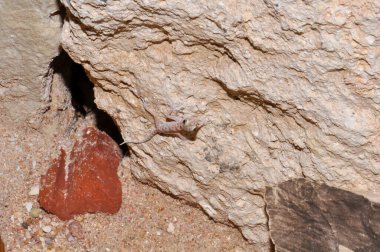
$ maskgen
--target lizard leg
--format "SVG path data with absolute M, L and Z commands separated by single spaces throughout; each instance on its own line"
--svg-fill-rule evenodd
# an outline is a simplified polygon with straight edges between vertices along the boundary
M 187 140 L 187 138 L 180 133 L 169 133 L 171 134 L 167 134 L 170 135 L 175 136 L 181 139 L 182 140 Z
M 182 116 L 167 115 L 166 118 L 173 121 L 180 122 L 184 120 L 185 118 Z

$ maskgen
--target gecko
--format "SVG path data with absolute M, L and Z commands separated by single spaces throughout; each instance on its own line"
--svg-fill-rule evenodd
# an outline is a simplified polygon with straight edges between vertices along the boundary
M 144 109 L 152 116 L 154 120 L 155 128 L 146 138 L 140 141 L 125 141 L 119 145 L 126 144 L 141 144 L 147 142 L 157 135 L 173 135 L 185 140 L 188 135 L 194 136 L 197 132 L 203 125 L 197 117 L 193 116 L 174 116 L 170 115 L 165 117 L 172 121 L 163 122 L 159 120 L 157 115 L 150 110 L 145 100 L 142 100 Z

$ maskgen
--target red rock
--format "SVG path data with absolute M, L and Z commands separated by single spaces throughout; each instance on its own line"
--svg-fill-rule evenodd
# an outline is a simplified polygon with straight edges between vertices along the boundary
M 5 248 L 3 247 L 5 247 L 3 242 L 0 236 L 0 252 L 4 252 L 5 250 Z
M 76 214 L 100 212 L 115 213 L 120 209 L 122 197 L 121 183 L 117 175 L 117 170 L 122 157 L 119 147 L 108 135 L 94 128 L 90 127 L 84 130 L 81 140 L 74 143 L 69 156 L 65 152 L 62 148 L 59 158 L 55 159 L 45 175 L 41 176 L 41 187 L 39 195 L 39 201 L 42 208 L 63 220 L 71 219 Z

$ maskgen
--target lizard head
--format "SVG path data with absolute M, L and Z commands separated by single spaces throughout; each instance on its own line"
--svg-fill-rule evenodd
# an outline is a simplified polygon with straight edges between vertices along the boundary
M 203 126 L 203 124 L 199 119 L 198 117 L 192 116 L 193 117 L 188 117 L 184 118 L 182 122 L 183 124 L 183 129 L 184 131 L 189 133 L 196 132 Z

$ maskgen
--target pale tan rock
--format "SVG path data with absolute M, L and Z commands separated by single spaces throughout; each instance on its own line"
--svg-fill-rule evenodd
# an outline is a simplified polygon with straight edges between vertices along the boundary
M 46 107 L 50 97 L 50 89 L 51 83 L 47 78 L 50 64 L 54 57 L 58 55 L 61 29 L 61 21 L 59 15 L 49 16 L 59 9 L 57 1 L 53 0 L 45 1 L 40 0 L 36 1 L 25 1 L 21 0 L 11 1 L 2 0 L 0 3 L 0 63 L 0 118 L 3 123 L 9 122 L 14 123 L 24 122 L 30 119 L 33 125 L 36 115 L 46 112 Z
M 208 124 L 199 131 L 196 141 L 185 141 L 171 137 L 157 136 L 145 144 L 132 146 L 132 171 L 139 179 L 152 182 L 169 193 L 197 203 L 215 220 L 238 226 L 246 238 L 264 248 L 268 248 L 267 218 L 262 193 L 264 186 L 277 184 L 290 179 L 305 177 L 351 191 L 379 191 L 380 173 L 380 46 L 379 1 L 348 1 L 343 4 L 323 1 L 163 1 L 72 1 L 63 1 L 70 15 L 63 29 L 63 47 L 76 62 L 83 65 L 95 85 L 96 105 L 113 117 L 119 126 L 125 140 L 143 139 L 153 127 L 152 117 L 143 110 L 139 95 L 148 100 L 162 118 L 172 107 L 182 112 L 200 115 Z

